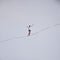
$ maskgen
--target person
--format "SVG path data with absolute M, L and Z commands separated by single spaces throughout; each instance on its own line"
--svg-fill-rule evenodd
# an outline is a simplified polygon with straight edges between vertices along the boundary
M 32 35 L 31 34 L 31 28 L 30 30 L 31 25 L 29 25 L 28 28 L 28 36 Z

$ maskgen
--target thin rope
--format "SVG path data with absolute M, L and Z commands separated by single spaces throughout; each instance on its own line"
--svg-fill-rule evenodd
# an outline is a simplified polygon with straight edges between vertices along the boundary
M 19 37 L 16 37 L 9 39 L 1 41 L 0 42 L 1 43 L 11 40 L 16 39 L 27 37 L 28 36 L 23 36 Z
M 38 31 L 38 32 L 33 33 L 29 36 L 32 36 L 44 31 L 53 27 L 59 26 L 60 24 L 55 24 L 55 25 L 47 27 Z M 0 42 L 1 43 L 11 40 L 16 39 L 27 37 L 30 37 L 28 36 L 19 36 L 21 37 L 16 37 L 9 39 L 1 41 Z

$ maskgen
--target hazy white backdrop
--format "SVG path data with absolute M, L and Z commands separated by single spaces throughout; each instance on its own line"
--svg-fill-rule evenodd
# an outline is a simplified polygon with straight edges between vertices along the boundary
M 46 27 L 51 26 L 56 24 L 60 24 L 60 1 L 56 0 L 0 0 L 0 41 L 6 40 L 14 37 L 25 36 L 27 35 L 28 31 L 26 26 L 28 26 L 28 24 L 33 24 L 33 27 L 31 27 L 32 33 L 30 34 L 32 34 Z M 29 37 L 27 37 L 16 39 L 12 39 L 11 41 L 7 41 L 2 43 L 0 43 L 0 60 L 60 60 L 60 26 L 55 26 L 57 27 L 53 27 L 44 31 L 42 31 L 39 33 Z

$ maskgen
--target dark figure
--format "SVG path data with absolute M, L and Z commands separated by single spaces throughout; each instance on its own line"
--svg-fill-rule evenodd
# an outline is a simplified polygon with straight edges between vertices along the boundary
M 28 27 L 28 36 L 30 36 L 31 32 L 30 28 L 31 26 L 30 24 Z
M 28 36 L 30 36 L 31 32 L 30 28 L 28 31 Z

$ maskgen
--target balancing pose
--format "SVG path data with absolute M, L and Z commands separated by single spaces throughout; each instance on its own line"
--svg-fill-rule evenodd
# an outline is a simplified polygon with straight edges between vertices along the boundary
M 31 25 L 29 25 L 28 28 L 28 36 L 30 36 L 31 32 L 31 28 L 30 30 Z
M 32 35 L 31 34 L 31 29 L 29 29 L 33 26 L 31 25 L 29 25 L 27 26 L 28 30 L 28 36 Z

